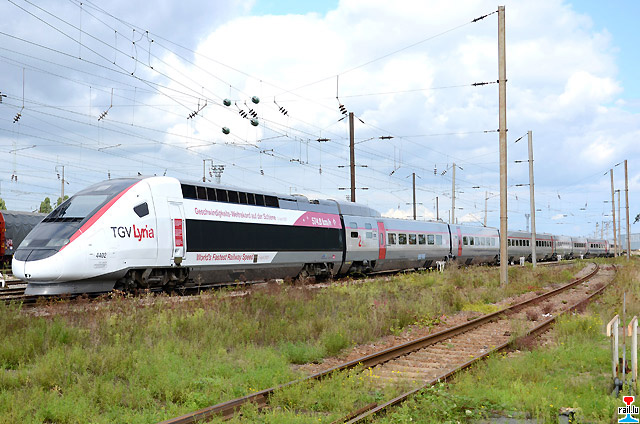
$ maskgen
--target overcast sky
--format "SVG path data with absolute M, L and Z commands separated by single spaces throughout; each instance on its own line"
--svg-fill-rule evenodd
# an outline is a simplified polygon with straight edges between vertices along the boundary
M 226 185 L 344 200 L 349 188 L 349 130 L 339 106 L 355 115 L 357 200 L 389 216 L 411 217 L 411 176 L 415 171 L 419 219 L 434 219 L 438 197 L 440 217 L 447 220 L 451 210 L 452 166 L 456 162 L 456 219 L 461 222 L 482 223 L 487 195 L 488 225 L 499 227 L 498 84 L 497 3 L 490 1 L 409 1 L 357 0 L 335 1 L 211 1 L 101 2 L 70 0 L 30 2 L 11 0 L 0 4 L 0 91 L 3 96 L 0 106 L 0 196 L 12 210 L 35 210 L 46 195 L 57 200 L 64 166 L 65 194 L 72 194 L 93 183 L 109 178 L 138 175 L 167 175 L 194 181 L 211 179 L 210 164 L 226 166 L 220 180 Z M 506 2 L 509 229 L 526 229 L 529 206 L 527 130 L 533 133 L 537 230 L 556 234 L 593 235 L 596 228 L 611 220 L 609 168 L 614 168 L 615 188 L 621 190 L 624 216 L 624 168 L 620 161 L 629 160 L 630 213 L 632 220 L 640 210 L 636 194 L 640 181 L 640 94 L 637 20 L 640 4 L 632 0 L 614 2 L 539 0 Z M 256 113 L 258 125 L 252 126 L 250 113 Z

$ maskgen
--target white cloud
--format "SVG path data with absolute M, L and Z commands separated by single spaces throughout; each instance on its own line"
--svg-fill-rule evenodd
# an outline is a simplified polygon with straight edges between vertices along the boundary
M 112 10 L 196 51 L 196 55 L 158 38 L 151 50 L 167 63 L 151 59 L 153 71 L 139 64 L 135 75 L 169 87 L 160 94 L 138 80 L 91 69 L 97 77 L 72 73 L 83 85 L 27 70 L 27 95 L 46 105 L 89 110 L 89 86 L 93 87 L 92 116 L 108 107 L 110 88 L 115 87 L 115 105 L 104 122 L 82 115 L 71 123 L 47 117 L 45 122 L 28 121 L 35 115 L 26 110 L 19 138 L 11 121 L 20 106 L 22 64 L 12 64 L 0 77 L 0 88 L 12 95 L 0 112 L 7 143 L 45 143 L 29 140 L 27 123 L 57 136 L 61 126 L 73 141 L 102 146 L 122 143 L 122 148 L 85 152 L 81 162 L 75 152 L 68 153 L 72 161 L 86 163 L 88 169 L 68 169 L 76 190 L 106 175 L 105 168 L 135 175 L 140 161 L 145 170 L 200 180 L 202 160 L 208 157 L 227 165 L 223 182 L 287 193 L 292 186 L 315 197 L 345 197 L 337 188 L 349 186 L 348 161 L 348 126 L 338 109 L 338 100 L 365 122 L 356 121 L 357 164 L 357 183 L 359 200 L 391 216 L 411 218 L 410 174 L 416 172 L 421 217 L 434 218 L 434 198 L 451 191 L 451 174 L 439 175 L 454 160 L 465 169 L 458 174 L 459 205 L 469 212 L 458 219 L 471 223 L 483 219 L 484 191 L 498 192 L 498 134 L 481 132 L 498 129 L 497 85 L 470 87 L 474 82 L 494 82 L 497 78 L 496 14 L 474 24 L 469 20 L 495 10 L 497 4 L 488 0 L 444 1 L 349 0 L 326 14 L 248 16 L 251 4 L 235 1 L 221 6 L 215 2 L 195 8 L 162 1 L 141 20 L 129 4 L 116 3 Z M 592 176 L 624 158 L 639 157 L 640 116 L 625 111 L 626 103 L 618 99 L 624 86 L 617 76 L 616 49 L 610 33 L 594 29 L 594 21 L 560 0 L 506 1 L 509 155 L 509 185 L 528 183 L 527 165 L 513 165 L 515 159 L 527 159 L 526 141 L 513 145 L 512 140 L 533 130 L 538 203 L 545 206 L 537 218 L 540 231 L 557 232 L 558 213 L 580 208 L 586 199 L 606 196 L 607 182 Z M 254 127 L 238 113 L 237 106 L 220 106 L 223 98 L 230 98 L 246 111 L 251 107 L 259 114 L 260 126 Z M 57 185 L 43 177 L 52 165 L 44 162 L 34 183 L 55 191 Z M 83 27 L 110 42 L 114 33 L 86 20 Z M 33 19 L 13 13 L 12 28 L 20 35 Z M 516 202 L 510 228 L 525 227 L 520 205 Z M 49 143 L 48 159 L 56 162 L 61 155 L 59 144 Z M 489 204 L 489 225 L 498 226 L 498 206 Z M 54 37 L 55 46 L 75 52 L 77 45 Z M 192 120 L 185 119 L 206 97 L 210 103 Z M 17 156 L 18 168 L 34 169 L 28 158 Z M 582 180 L 585 188 L 569 187 L 559 200 L 555 193 Z M 122 54 L 117 61 L 128 69 L 133 63 Z M 587 226 L 576 220 L 566 232 Z M 274 100 L 288 111 L 288 117 L 279 112 Z M 583 220 L 598 220 L 599 209 Z M 254 94 L 262 99 L 258 106 L 249 101 Z M 231 129 L 231 135 L 221 134 L 223 125 Z M 68 59 L 72 68 L 86 65 Z M 70 19 L 78 10 L 62 11 Z M 122 36 L 119 47 L 130 51 Z

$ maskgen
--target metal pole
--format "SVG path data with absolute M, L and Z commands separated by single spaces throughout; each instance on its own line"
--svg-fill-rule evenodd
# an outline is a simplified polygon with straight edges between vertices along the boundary
M 61 201 L 64 201 L 64 191 L 65 177 L 64 170 L 65 172 L 65 167 L 66 166 L 62 165 L 62 172 L 61 189 Z
M 353 112 L 349 112 L 349 120 L 350 142 L 350 167 L 351 189 L 351 203 L 356 201 L 355 174 L 355 159 L 354 136 L 354 116 Z
M 627 331 L 629 331 L 632 339 L 631 342 L 631 349 L 632 371 L 632 383 L 633 387 L 637 389 L 638 360 L 637 355 L 638 351 L 637 344 L 637 337 L 638 319 L 635 315 L 629 324 Z
M 415 182 L 415 173 L 416 172 L 412 173 L 413 185 L 413 219 L 416 220 L 416 198 L 415 187 L 416 189 Z
M 531 236 L 532 264 L 535 268 L 537 261 L 536 246 L 536 228 L 535 211 L 534 170 L 533 165 L 534 161 L 533 156 L 532 135 L 532 131 L 528 131 L 528 144 L 529 168 L 530 192 Z
M 621 215 L 621 201 L 620 196 L 621 198 L 620 190 L 617 190 L 618 196 L 618 224 L 618 239 L 620 244 L 619 251 L 619 255 L 623 254 L 622 253 L 621 246 L 622 248 L 621 229 L 621 220 L 622 222 Z
M 623 294 L 623 316 L 622 320 L 623 334 L 623 341 L 622 364 L 622 376 L 623 386 L 626 381 L 626 338 L 627 334 L 626 329 L 626 291 Z
M 205 165 L 206 159 L 203 159 L 203 174 L 202 181 L 205 182 L 206 182 L 205 175 Z
M 506 61 L 505 38 L 505 6 L 499 6 L 498 11 L 498 33 L 499 97 L 499 139 L 500 161 L 500 265 L 500 282 L 502 286 L 508 284 L 508 263 L 507 240 L 507 145 L 506 134 L 507 130 L 506 113 Z
M 484 227 L 488 226 L 487 225 L 487 207 L 488 195 L 486 190 L 485 193 L 485 200 L 484 217 Z
M 438 222 L 439 220 L 439 199 L 436 195 L 436 215 Z
M 452 202 L 451 215 L 451 219 L 450 224 L 455 224 L 455 179 L 456 165 L 454 161 L 453 165 L 452 184 Z
M 624 161 L 625 175 L 625 192 L 626 214 L 626 222 L 627 244 L 627 253 L 626 257 L 628 262 L 630 259 L 630 228 L 629 209 L 628 186 L 628 171 L 627 160 Z
M 611 183 L 611 199 L 612 207 L 613 227 L 614 249 L 614 257 L 618 256 L 617 248 L 616 225 L 615 205 L 614 192 L 614 181 L 613 170 L 611 167 L 610 171 Z

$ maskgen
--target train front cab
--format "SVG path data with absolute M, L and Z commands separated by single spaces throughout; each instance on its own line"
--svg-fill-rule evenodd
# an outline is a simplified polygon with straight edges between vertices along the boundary
M 128 267 L 135 266 L 143 259 L 156 256 L 155 218 L 147 184 L 140 184 L 140 179 L 118 179 L 99 183 L 77 193 L 58 207 L 30 232 L 15 253 L 12 266 L 15 275 L 28 282 L 26 294 L 45 294 L 78 293 L 107 291 L 113 288 L 116 279 L 122 276 Z M 142 210 L 137 207 L 143 204 L 148 205 L 142 217 L 136 214 Z

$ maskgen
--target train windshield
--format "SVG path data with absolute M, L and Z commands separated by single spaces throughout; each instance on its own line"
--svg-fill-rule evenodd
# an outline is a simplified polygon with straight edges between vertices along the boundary
M 45 218 L 45 222 L 61 221 L 66 220 L 81 221 L 97 208 L 101 206 L 107 202 L 111 196 L 107 194 L 88 194 L 84 195 L 76 195 L 65 202 L 57 208 Z
M 139 180 L 123 179 L 121 180 L 112 180 L 94 185 L 76 194 L 56 208 L 39 224 L 34 228 L 24 240 L 15 254 L 16 259 L 23 260 L 27 257 L 31 260 L 41 259 L 53 254 L 68 243 L 75 232 L 92 216 L 111 200 L 124 190 Z

